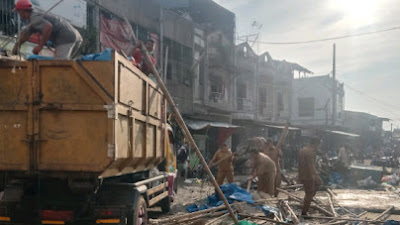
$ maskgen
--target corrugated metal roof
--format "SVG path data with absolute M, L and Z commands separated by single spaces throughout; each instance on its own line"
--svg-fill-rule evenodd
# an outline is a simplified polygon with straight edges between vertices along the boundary
M 206 121 L 202 120 L 184 119 L 185 122 L 190 129 L 195 130 L 200 130 L 208 127 L 227 128 L 238 128 L 241 126 L 237 126 L 232 124 L 221 122 Z

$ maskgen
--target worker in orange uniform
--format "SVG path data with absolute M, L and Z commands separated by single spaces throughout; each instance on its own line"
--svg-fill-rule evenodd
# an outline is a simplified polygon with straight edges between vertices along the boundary
M 272 139 L 268 139 L 266 142 L 265 154 L 267 155 L 274 161 L 276 168 L 275 186 L 274 193 L 275 196 L 278 196 L 279 192 L 276 188 L 280 188 L 281 182 L 281 175 L 280 162 L 281 160 L 283 155 L 282 152 L 280 148 L 276 148 L 273 144 L 273 140 Z
M 305 193 L 303 209 L 302 210 L 302 215 L 306 215 L 308 211 L 311 204 L 312 200 L 316 193 L 322 183 L 322 181 L 317 172 L 315 165 L 316 157 L 316 153 L 321 143 L 320 139 L 314 136 L 311 140 L 309 145 L 300 150 L 298 157 L 298 166 L 299 180 L 304 186 Z
M 270 157 L 263 153 L 263 149 L 251 147 L 249 151 L 251 162 L 251 167 L 250 180 L 255 179 L 253 178 L 258 177 L 257 191 L 266 193 L 272 196 L 274 195 L 275 187 L 275 183 L 276 169 L 274 161 Z
M 223 144 L 219 150 L 215 153 L 212 159 L 209 164 L 210 169 L 213 166 L 217 164 L 218 165 L 217 184 L 222 185 L 226 177 L 228 183 L 233 183 L 234 179 L 234 173 L 233 162 L 234 156 L 229 148 L 228 144 Z

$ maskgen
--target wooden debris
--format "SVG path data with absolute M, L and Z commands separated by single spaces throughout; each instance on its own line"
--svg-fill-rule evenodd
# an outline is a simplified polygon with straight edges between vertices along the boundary
M 360 218 L 369 212 L 365 211 L 363 212 L 358 215 L 357 214 L 357 218 Z
M 239 215 L 246 218 L 249 218 L 262 220 L 270 222 L 277 224 L 288 224 L 288 223 L 276 221 L 277 220 L 270 219 L 266 217 L 262 216 L 255 216 L 246 214 L 242 214 L 240 213 Z
M 247 189 L 247 192 L 249 192 L 251 188 L 252 179 L 249 179 L 248 182 L 247 187 L 246 191 Z
M 374 224 L 378 224 L 380 223 L 384 224 L 385 222 L 386 221 L 369 220 L 365 219 L 351 218 L 335 217 L 331 217 L 315 216 L 304 216 L 305 218 L 316 219 L 325 219 L 329 220 L 336 219 L 346 221 L 353 221 L 366 222 Z
M 224 214 L 206 223 L 205 225 L 210 225 L 216 222 L 220 222 L 220 220 L 222 220 L 229 216 L 229 214 L 227 213 Z
M 172 225 L 185 223 L 194 221 L 198 220 L 202 218 L 211 217 L 217 217 L 226 214 L 226 212 L 215 212 L 211 213 L 202 214 L 192 217 L 187 218 L 183 218 L 178 220 L 171 221 L 169 220 L 165 222 L 159 224 L 166 225 Z
M 383 218 L 386 214 L 388 214 L 392 211 L 394 210 L 394 206 L 390 206 L 390 207 L 374 219 L 374 220 L 378 220 Z
M 294 185 L 284 186 L 280 188 L 287 190 L 288 189 L 294 189 L 303 187 L 303 184 L 296 184 Z
M 358 215 L 352 212 L 346 208 L 341 206 L 337 203 L 335 203 L 333 204 L 342 209 L 353 216 L 357 217 Z
M 164 219 L 154 220 L 154 222 L 163 224 L 163 223 L 172 221 L 176 221 L 188 218 L 192 218 L 196 217 L 200 215 L 204 215 L 220 210 L 225 209 L 226 207 L 225 205 L 221 205 L 221 206 L 204 210 L 199 211 L 191 213 L 186 213 L 182 215 L 172 216 L 174 217 L 169 217 Z
M 283 217 L 283 218 L 287 218 L 288 214 L 289 214 L 285 209 L 283 206 L 284 205 L 282 200 L 280 200 L 277 205 L 278 208 Z
M 290 197 L 292 199 L 300 203 L 303 203 L 303 200 L 298 197 L 297 196 L 290 193 L 285 190 L 278 188 L 276 189 L 283 193 L 284 193 Z M 325 209 L 320 206 L 314 202 L 315 205 L 311 204 L 311 207 L 316 209 L 320 211 L 329 216 L 334 216 L 333 213 L 332 213 Z
M 334 208 L 333 203 L 331 197 L 329 193 L 327 193 L 328 201 L 332 212 L 335 217 L 338 217 L 338 215 Z
M 292 209 L 287 202 L 283 202 L 283 203 L 286 207 L 288 210 L 288 211 L 292 218 L 292 220 L 294 223 L 295 224 L 301 223 L 300 222 L 298 218 Z
M 327 191 L 331 196 L 333 199 L 333 196 L 337 196 L 337 194 L 331 190 L 332 189 L 327 188 Z

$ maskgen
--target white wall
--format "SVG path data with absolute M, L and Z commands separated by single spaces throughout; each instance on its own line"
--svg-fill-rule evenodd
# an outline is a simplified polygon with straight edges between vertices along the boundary
M 328 119 L 328 125 L 332 125 L 332 97 L 331 78 L 325 76 L 323 77 L 314 77 L 308 78 L 294 79 L 293 84 L 292 112 L 291 119 L 293 124 L 298 125 L 326 125 L 326 119 Z M 314 98 L 314 115 L 306 117 L 302 116 L 299 116 L 299 98 Z M 335 125 L 341 125 L 344 117 L 340 118 L 336 115 L 336 120 Z M 342 111 L 337 108 L 337 115 Z M 339 99 L 339 96 L 336 98 Z

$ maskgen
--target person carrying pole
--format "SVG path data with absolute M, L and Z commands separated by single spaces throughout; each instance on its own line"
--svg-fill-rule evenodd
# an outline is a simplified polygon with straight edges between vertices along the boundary
M 209 164 L 210 169 L 213 165 L 218 165 L 217 184 L 222 185 L 225 179 L 226 178 L 229 184 L 234 182 L 234 173 L 233 162 L 234 156 L 229 148 L 228 144 L 223 144 L 221 148 L 215 153 L 212 159 Z

